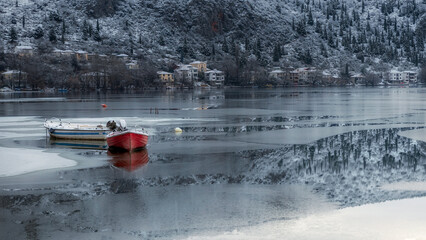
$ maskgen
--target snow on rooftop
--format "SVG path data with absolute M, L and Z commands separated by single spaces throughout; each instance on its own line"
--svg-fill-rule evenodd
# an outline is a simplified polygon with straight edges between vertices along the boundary
M 206 74 L 213 73 L 220 74 L 224 72 L 216 69 L 213 70 L 207 71 Z
M 163 71 L 158 71 L 157 74 L 171 74 L 171 73 Z
M 17 70 L 8 70 L 8 71 L 1 73 L 5 75 L 10 74 L 19 74 L 21 72 L 21 74 L 26 72 L 21 71 Z
M 29 46 L 16 46 L 15 49 L 18 50 L 33 50 L 33 47 Z

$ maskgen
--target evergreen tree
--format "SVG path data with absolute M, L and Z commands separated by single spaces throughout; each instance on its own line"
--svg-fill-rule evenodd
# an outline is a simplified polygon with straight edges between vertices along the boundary
M 365 4 L 364 0 L 362 0 L 362 13 L 366 12 L 365 11 Z
M 129 33 L 129 39 L 130 51 L 130 55 L 133 55 L 134 49 L 134 44 L 133 37 L 131 33 Z
M 139 36 L 138 42 L 141 46 L 142 44 L 142 38 L 140 33 Z
M 307 23 L 312 26 L 314 25 L 313 16 L 312 17 L 312 12 L 313 11 L 309 10 L 308 17 L 308 22 Z
M 88 33 L 89 37 L 92 37 L 93 32 L 93 28 L 91 24 L 89 22 L 88 24 Z
M 25 22 L 26 24 L 25 20 L 26 22 L 25 16 L 25 14 L 22 19 L 22 25 L 24 29 L 25 27 Z
M 65 41 L 65 37 L 66 29 L 65 20 L 63 20 L 62 23 L 62 28 L 61 37 L 61 41 L 64 45 Z
M 212 55 L 213 56 L 217 55 L 216 54 L 215 45 L 213 42 L 212 47 L 212 51 L 211 49 Z
M 39 28 L 38 26 L 33 34 L 34 39 L 39 39 L 43 37 L 44 36 L 44 32 L 43 30 L 39 25 Z
M 280 60 L 281 56 L 281 52 L 280 45 L 278 44 L 274 46 L 273 53 L 273 60 L 274 62 L 278 62 Z
M 160 46 L 165 46 L 165 41 L 162 35 L 160 35 L 159 40 L 158 42 Z
M 250 42 L 248 38 L 246 36 L 245 39 L 245 50 L 247 51 L 251 50 Z
M 257 50 L 260 52 L 262 52 L 263 48 L 262 50 L 262 44 L 260 38 L 257 38 L 257 44 L 256 42 L 257 48 Z
M 96 21 L 96 31 L 99 32 L 100 32 L 100 27 L 98 19 Z
M 222 48 L 223 52 L 228 53 L 229 51 L 227 40 L 226 36 L 224 39 L 223 45 L 222 43 Z
M 96 42 L 101 42 L 102 41 L 102 37 L 100 35 L 99 31 L 95 31 L 93 35 L 93 40 L 98 41 Z
M 87 21 L 85 20 L 84 20 L 82 28 L 83 36 L 82 35 L 83 40 L 87 40 L 89 36 L 88 27 Z
M 188 53 L 188 46 L 186 36 L 184 40 L 183 46 L 179 48 L 180 56 L 181 56 L 180 59 L 183 64 L 184 60 Z
M 49 32 L 49 41 L 54 42 L 58 41 L 57 40 L 56 34 L 53 28 L 51 28 Z
M 302 36 L 305 36 L 307 34 L 305 26 L 305 22 L 303 20 L 299 22 L 298 21 L 297 28 L 297 33 Z
M 322 27 L 320 22 L 317 18 L 315 32 L 316 32 L 320 34 L 322 34 Z
M 11 42 L 13 43 L 17 41 L 18 37 L 17 33 L 14 27 L 13 26 L 10 30 L 9 34 L 10 42 Z

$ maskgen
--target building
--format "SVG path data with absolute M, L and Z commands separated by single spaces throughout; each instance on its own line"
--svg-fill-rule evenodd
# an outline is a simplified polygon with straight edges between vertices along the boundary
M 392 84 L 403 83 L 413 83 L 417 82 L 417 78 L 418 76 L 417 72 L 413 71 L 402 71 L 392 70 L 387 74 L 388 78 L 387 76 L 388 81 Z
M 126 54 L 120 54 L 115 56 L 117 57 L 117 58 L 123 61 L 128 61 L 129 60 L 129 56 Z
M 27 83 L 27 73 L 22 71 L 16 70 L 9 70 L 7 71 L 2 73 L 1 76 L 1 81 L 2 85 L 4 85 L 8 86 L 12 89 L 18 88 L 22 88 L 22 87 L 26 88 L 28 84 Z
M 402 77 L 405 82 L 407 82 L 407 81 L 411 83 L 413 83 L 417 82 L 417 72 L 411 71 L 405 71 L 402 73 Z
M 306 84 L 312 84 L 319 80 L 320 77 L 316 68 L 312 68 L 306 67 L 304 68 L 299 68 L 294 71 L 297 71 L 299 73 L 298 77 L 299 83 Z
M 172 73 L 167 72 L 163 71 L 159 71 L 157 72 L 158 78 L 162 81 L 160 82 L 164 84 L 162 85 L 169 86 L 173 86 L 174 82 L 174 78 Z
M 357 73 L 351 76 L 351 82 L 354 84 L 366 84 L 366 79 L 364 75 L 359 73 Z
M 283 80 L 285 79 L 287 74 L 286 73 L 286 72 L 280 69 L 276 69 L 272 71 L 269 74 L 270 77 L 278 80 Z
M 299 71 L 295 70 L 291 70 L 293 71 L 289 71 L 287 76 L 287 80 L 290 84 L 294 85 L 298 85 L 299 83 Z
M 34 54 L 34 50 L 33 47 L 29 46 L 16 46 L 15 49 L 15 53 L 22 57 L 25 56 L 32 56 Z
M 207 70 L 207 62 L 199 61 L 193 61 L 195 62 L 190 62 L 192 63 L 188 64 L 198 69 L 198 72 L 203 72 L 204 74 Z
M 212 70 L 205 72 L 206 82 L 211 86 L 217 87 L 221 87 L 224 85 L 225 77 L 224 72 L 216 69 L 215 69 L 213 70 Z
M 75 54 L 78 61 L 88 61 L 88 52 L 81 50 L 77 51 L 76 50 Z
M 338 75 L 334 75 L 328 72 L 323 72 L 322 75 L 322 83 L 326 85 L 333 85 L 338 83 L 339 81 Z
M 71 56 L 75 53 L 71 50 L 65 50 L 55 49 L 53 52 L 54 55 L 58 57 Z
M 399 83 L 403 82 L 403 76 L 402 72 L 395 70 L 391 70 L 388 74 L 388 80 L 392 83 Z
M 198 68 L 194 67 L 191 65 L 180 65 L 174 72 L 174 77 L 177 82 L 179 82 L 179 84 L 185 84 L 189 83 L 193 84 L 194 82 L 198 80 Z
M 137 61 L 132 61 L 127 63 L 126 64 L 126 68 L 129 70 L 138 70 L 139 68 L 139 63 L 138 65 Z

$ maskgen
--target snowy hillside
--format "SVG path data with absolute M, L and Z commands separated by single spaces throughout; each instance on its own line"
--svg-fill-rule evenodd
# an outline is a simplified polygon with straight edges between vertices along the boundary
M 341 70 L 348 63 L 352 71 L 371 70 L 383 71 L 394 66 L 414 67 L 423 63 L 425 30 L 426 29 L 425 4 L 420 0 L 399 1 L 393 0 L 275 0 L 266 1 L 246 0 L 77 0 L 9 0 L 0 2 L 0 34 L 5 50 L 11 50 L 16 45 L 32 45 L 36 46 L 49 44 L 58 49 L 81 49 L 96 53 L 118 53 L 137 54 L 151 59 L 168 58 L 187 61 L 197 59 L 220 63 L 227 59 L 242 68 L 252 61 L 262 66 L 297 66 L 311 65 L 323 68 L 333 68 Z

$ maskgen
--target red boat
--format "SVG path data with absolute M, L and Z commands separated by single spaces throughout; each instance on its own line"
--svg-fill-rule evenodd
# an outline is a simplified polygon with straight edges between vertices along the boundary
M 146 132 L 130 130 L 125 130 L 127 131 L 123 131 L 111 132 L 111 133 L 107 135 L 107 142 L 110 149 L 121 151 L 130 151 L 144 148 L 147 144 L 148 140 L 148 135 Z
M 130 172 L 134 171 L 144 166 L 149 162 L 149 158 L 148 153 L 146 149 L 141 149 L 143 150 L 135 151 L 116 153 L 114 153 L 110 151 L 108 151 L 108 155 L 112 157 L 111 161 L 114 166 L 120 168 L 124 169 Z

